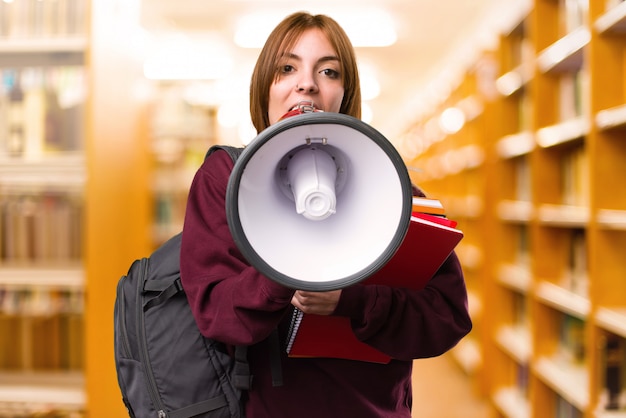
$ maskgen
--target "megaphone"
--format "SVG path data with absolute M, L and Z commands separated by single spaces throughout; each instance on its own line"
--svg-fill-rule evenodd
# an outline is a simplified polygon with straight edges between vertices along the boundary
M 311 112 L 283 119 L 264 130 L 246 147 L 235 164 L 226 190 L 226 208 L 228 225 L 236 244 L 249 263 L 268 278 L 293 289 L 313 291 L 326 291 L 344 288 L 366 279 L 387 263 L 402 243 L 409 225 L 412 207 L 412 188 L 407 169 L 396 149 L 381 133 L 359 119 L 339 113 Z

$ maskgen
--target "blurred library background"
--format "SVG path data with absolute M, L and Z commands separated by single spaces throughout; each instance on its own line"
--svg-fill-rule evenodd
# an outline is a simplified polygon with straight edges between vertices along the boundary
M 430 418 L 477 417 L 541 418 L 564 417 L 624 418 L 626 411 L 626 4 L 621 0 L 376 1 L 310 2 L 227 0 L 200 2 L 189 0 L 0 0 L 0 417 L 125 417 L 113 362 L 113 307 L 117 282 L 134 260 L 146 255 L 181 229 L 188 184 L 211 144 L 244 145 L 256 135 L 249 121 L 247 94 L 252 66 L 267 33 L 284 15 L 301 9 L 331 15 L 345 27 L 357 46 L 364 96 L 364 120 L 380 130 L 397 148 L 409 168 L 412 180 L 441 203 L 466 236 L 457 249 L 465 272 L 475 329 L 445 357 L 446 364 L 417 360 L 415 416 Z M 434 379 L 448 374 L 470 398 L 466 411 L 445 409 L 465 396 L 434 397 L 452 386 Z

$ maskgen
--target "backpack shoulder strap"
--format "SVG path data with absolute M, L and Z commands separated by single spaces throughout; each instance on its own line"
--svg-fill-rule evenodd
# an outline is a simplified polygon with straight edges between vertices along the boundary
M 247 346 L 241 345 L 236 345 L 234 348 L 234 353 L 235 361 L 233 369 L 233 384 L 238 388 L 244 390 L 250 390 L 252 383 L 252 376 L 250 370 L 249 364 L 247 358 Z
M 234 346 L 235 361 L 233 371 L 233 382 L 236 387 L 243 390 L 247 390 L 251 389 L 253 377 L 250 372 L 249 364 L 247 358 L 247 346 L 241 345 Z M 280 341 L 277 327 L 269 337 L 270 349 L 270 365 L 272 377 L 272 385 L 275 387 L 283 386 L 282 366 L 280 352 Z
M 205 158 L 207 157 L 215 151 L 219 149 L 226 151 L 230 156 L 234 163 L 235 162 L 236 162 L 238 158 L 244 149 L 243 147 L 238 147 L 227 145 L 214 145 L 210 147 L 205 156 Z

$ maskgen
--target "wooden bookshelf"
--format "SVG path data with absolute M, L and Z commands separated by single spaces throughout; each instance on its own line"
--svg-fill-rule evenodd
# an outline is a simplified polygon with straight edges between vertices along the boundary
M 487 367 L 484 340 L 490 337 L 487 332 L 490 316 L 485 304 L 485 277 L 489 267 L 489 256 L 483 251 L 491 237 L 483 232 L 489 230 L 485 225 L 486 213 L 493 213 L 493 207 L 484 200 L 484 191 L 490 181 L 489 161 L 492 157 L 489 145 L 494 137 L 484 135 L 485 124 L 494 111 L 490 99 L 494 92 L 493 74 L 496 63 L 494 54 L 485 52 L 472 68 L 468 69 L 466 78 L 453 93 L 411 131 L 417 133 L 423 142 L 417 147 L 423 150 L 419 157 L 411 161 L 409 165 L 418 169 L 411 172 L 412 180 L 424 190 L 427 195 L 438 199 L 443 203 L 449 217 L 458 221 L 459 227 L 469 239 L 464 239 L 456 250 L 463 262 L 469 297 L 469 307 L 474 323 L 474 329 L 451 353 L 465 372 L 474 377 L 477 390 L 483 391 L 488 383 L 481 378 L 485 375 L 480 371 Z M 462 114 L 464 121 L 462 129 L 456 132 L 445 126 L 445 114 L 452 109 Z
M 459 216 L 473 254 L 480 254 L 480 272 L 485 277 L 476 291 L 477 276 L 468 268 L 468 287 L 480 301 L 479 334 L 469 336 L 477 345 L 482 361 L 474 376 L 483 395 L 492 401 L 494 415 L 501 417 L 626 417 L 626 358 L 623 353 L 626 337 L 626 260 L 622 254 L 626 244 L 626 182 L 626 141 L 626 2 L 610 0 L 534 0 L 501 32 L 496 54 L 499 67 L 493 84 L 499 96 L 492 100 L 484 95 L 480 126 L 468 124 L 453 134 L 440 134 L 435 141 L 425 141 L 422 134 L 431 119 L 467 93 L 476 77 L 470 65 L 463 81 L 450 87 L 451 95 L 433 106 L 433 115 L 421 119 L 408 132 L 424 144 L 413 147 L 421 152 L 410 158 L 409 165 L 423 170 L 414 174 L 414 181 L 443 202 L 474 201 L 476 218 Z M 478 169 L 450 172 L 448 158 L 471 145 L 481 148 L 484 160 Z M 461 262 L 476 266 L 473 259 L 467 260 L 459 247 Z
M 590 71 L 598 76 L 591 79 L 592 98 L 591 103 L 591 119 L 594 159 L 590 163 L 592 188 L 595 192 L 592 204 L 595 216 L 589 239 L 596 250 L 590 253 L 592 281 L 591 296 L 594 308 L 593 325 L 590 329 L 592 347 L 603 347 L 607 336 L 614 335 L 623 340 L 625 336 L 623 326 L 626 295 L 626 284 L 617 277 L 625 273 L 625 263 L 611 258 L 617 256 L 619 246 L 626 244 L 626 232 L 624 220 L 626 213 L 626 188 L 622 185 L 610 186 L 607 175 L 617 178 L 626 175 L 626 167 L 618 161 L 626 157 L 626 144 L 623 140 L 624 126 L 623 110 L 626 106 L 626 81 L 624 77 L 626 49 L 626 34 L 624 30 L 626 19 L 626 4 L 619 2 L 597 2 L 591 7 L 589 24 L 593 34 L 589 60 Z M 626 416 L 626 403 L 624 397 L 624 370 L 626 362 L 622 356 L 618 363 L 621 370 L 621 395 L 616 409 L 607 407 L 605 376 L 607 365 L 602 348 L 593 351 L 592 357 L 596 366 L 591 368 L 591 389 L 592 409 L 600 416 Z
M 129 39 L 136 33 L 137 24 L 131 11 L 114 2 L 95 0 L 61 0 L 53 2 L 0 2 L 0 67 L 5 85 L 0 98 L 0 176 L 0 207 L 3 217 L 0 236 L 0 416 L 39 416 L 43 413 L 61 416 L 122 416 L 126 414 L 118 387 L 113 356 L 112 313 L 117 281 L 134 259 L 147 254 L 151 246 L 149 235 L 149 160 L 147 150 L 146 98 L 142 96 L 141 65 Z M 16 21 L 16 17 L 30 14 L 34 18 Z M 7 115 L 19 105 L 23 111 Z

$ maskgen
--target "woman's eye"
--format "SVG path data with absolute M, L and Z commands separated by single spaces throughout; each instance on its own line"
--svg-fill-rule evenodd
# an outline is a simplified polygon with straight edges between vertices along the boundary
M 295 68 L 291 65 L 283 65 L 281 68 L 281 73 L 288 73 L 293 71 L 294 69 Z
M 325 69 L 321 71 L 321 73 L 333 79 L 338 79 L 339 77 L 339 72 L 333 69 Z

